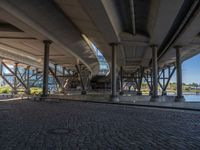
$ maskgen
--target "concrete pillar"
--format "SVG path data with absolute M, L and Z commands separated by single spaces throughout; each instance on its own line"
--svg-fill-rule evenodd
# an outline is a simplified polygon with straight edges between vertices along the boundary
M 62 72 L 63 70 L 62 74 L 63 76 L 61 84 L 62 84 L 62 89 L 65 96 L 66 94 L 65 84 L 66 78 L 65 79 L 66 74 L 66 68 L 64 66 L 63 68 Z
M 111 64 L 112 62 L 111 69 L 111 79 L 112 77 L 111 82 L 111 86 L 112 90 L 111 97 L 111 101 L 116 102 L 120 101 L 119 100 L 117 92 L 117 52 L 116 54 L 118 43 L 113 43 L 111 44 L 112 50 L 112 60 Z
M 15 63 L 14 68 L 14 75 L 15 73 L 14 80 L 14 89 L 13 94 L 17 94 L 17 79 L 16 75 L 17 77 L 18 64 L 19 63 Z
M 158 96 L 158 71 L 157 56 L 157 47 L 156 45 L 152 45 L 152 77 L 153 81 L 152 90 L 152 94 L 151 101 L 156 101 L 156 100 Z
M 123 89 L 123 69 L 121 65 L 120 70 L 120 95 L 123 95 L 124 94 Z
M 177 95 L 175 101 L 184 101 L 184 98 L 182 92 L 182 63 L 180 53 L 180 49 L 182 49 L 178 46 L 175 47 L 176 51 L 176 72 L 177 86 Z
M 27 77 L 26 75 L 27 81 L 27 90 L 26 92 L 29 96 L 30 92 L 30 66 L 27 66 Z
M 54 77 L 53 79 L 56 87 L 56 88 L 58 91 L 59 92 L 60 92 L 60 88 L 56 80 L 57 76 L 57 64 L 54 64 L 54 68 L 55 78 Z
M 141 92 L 142 83 L 143 75 L 144 71 L 143 73 L 144 70 L 142 69 L 144 69 L 141 65 L 139 70 L 138 68 L 137 76 L 138 80 L 138 88 L 137 95 L 140 95 L 138 96 L 142 95 L 142 90 Z
M 49 96 L 48 95 L 48 81 L 49 67 L 49 52 L 50 44 L 53 42 L 46 40 L 42 42 L 44 43 L 44 59 L 43 74 L 43 97 Z

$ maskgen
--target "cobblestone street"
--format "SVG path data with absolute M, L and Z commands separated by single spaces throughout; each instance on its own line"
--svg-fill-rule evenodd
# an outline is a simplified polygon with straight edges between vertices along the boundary
M 0 102 L 0 150 L 48 150 L 89 149 L 93 150 L 98 149 L 145 149 L 149 150 L 162 149 L 178 149 L 182 150 L 185 149 L 190 150 L 195 149 L 199 149 L 200 145 L 200 112 L 183 111 L 179 111 L 163 109 L 152 109 L 139 107 L 118 105 L 92 103 L 80 102 L 44 102 L 22 101 L 15 101 L 11 102 Z

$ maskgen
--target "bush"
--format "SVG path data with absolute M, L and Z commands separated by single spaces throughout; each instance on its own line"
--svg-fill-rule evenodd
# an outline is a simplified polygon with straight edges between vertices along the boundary
M 33 88 L 30 88 L 30 94 L 33 95 L 41 95 L 42 93 L 42 88 L 35 87 L 31 87 Z
M 30 94 L 33 95 L 41 95 L 42 93 L 42 88 L 35 87 L 31 87 L 33 88 L 30 88 Z M 12 93 L 12 89 L 8 86 L 1 86 L 0 89 L 0 94 L 8 94 Z M 24 88 L 18 88 L 17 91 L 18 89 L 18 94 L 24 94 L 25 90 Z
M 7 94 L 11 93 L 11 88 L 8 86 L 3 86 L 1 87 L 0 88 L 0 94 Z

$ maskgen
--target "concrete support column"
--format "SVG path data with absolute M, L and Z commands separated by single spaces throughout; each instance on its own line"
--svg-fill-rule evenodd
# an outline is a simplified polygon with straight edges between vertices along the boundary
M 43 74 L 43 97 L 49 96 L 48 95 L 48 81 L 49 67 L 49 51 L 50 45 L 52 42 L 48 40 L 44 40 L 46 41 L 43 41 L 44 45 L 44 59 Z
M 27 66 L 27 77 L 26 75 L 27 81 L 27 88 L 26 92 L 29 96 L 30 92 L 30 66 Z
M 120 70 L 120 95 L 123 95 L 124 94 L 123 89 L 123 69 L 121 65 Z
M 58 91 L 59 92 L 60 92 L 60 88 L 61 88 L 58 84 L 56 80 L 57 76 L 57 64 L 54 64 L 54 71 L 55 77 L 53 78 L 56 88 Z
M 65 79 L 66 73 L 66 68 L 64 66 L 63 69 L 62 75 L 63 75 L 62 81 L 61 85 L 62 83 L 62 87 L 64 95 L 66 95 L 65 82 L 66 84 L 65 80 L 66 82 L 66 77 Z
M 158 71 L 157 56 L 157 47 L 156 45 L 152 45 L 152 77 L 153 81 L 152 90 L 152 94 L 151 101 L 156 101 L 156 100 L 158 96 Z
M 138 81 L 138 88 L 137 95 L 142 95 L 141 86 L 142 88 L 142 82 L 144 71 L 144 69 L 141 65 L 140 68 L 137 73 Z
M 113 43 L 111 44 L 112 50 L 112 60 L 111 64 L 112 62 L 111 69 L 111 79 L 112 77 L 111 82 L 111 89 L 112 87 L 111 100 L 114 102 L 118 102 L 119 100 L 117 92 L 117 52 L 116 54 L 118 43 Z
M 184 101 L 184 98 L 182 92 L 182 63 L 180 53 L 180 49 L 182 49 L 178 46 L 175 47 L 176 51 L 176 71 L 177 85 L 177 95 L 175 101 Z
M 14 75 L 15 73 L 14 78 L 14 89 L 13 94 L 17 94 L 17 79 L 16 75 L 17 77 L 18 64 L 19 63 L 15 63 L 14 68 Z
M 136 85 L 137 89 L 136 87 L 137 91 L 136 95 L 142 95 L 140 87 L 140 69 L 137 69 L 137 72 L 135 73 L 136 75 L 135 76 L 136 80 L 135 78 Z

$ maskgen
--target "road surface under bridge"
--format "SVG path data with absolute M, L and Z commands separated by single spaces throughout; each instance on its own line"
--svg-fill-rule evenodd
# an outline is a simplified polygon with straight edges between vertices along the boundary
M 200 145 L 200 139 L 199 135 L 200 131 L 199 124 L 199 112 L 164 109 L 151 109 L 143 107 L 126 106 L 111 104 L 103 104 L 79 102 L 63 102 L 57 103 L 37 102 L 24 100 L 24 101 L 1 102 L 0 105 L 0 130 L 1 134 L 0 141 L 0 149 L 16 149 L 14 150 L 28 149 L 32 150 L 39 149 L 47 150 L 52 149 L 153 149 L 198 149 Z

